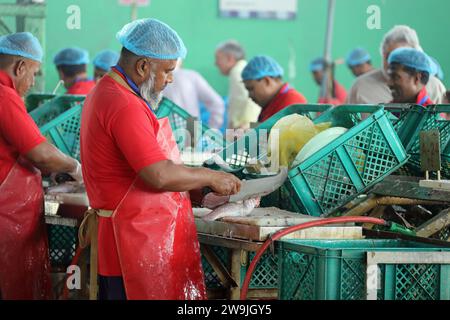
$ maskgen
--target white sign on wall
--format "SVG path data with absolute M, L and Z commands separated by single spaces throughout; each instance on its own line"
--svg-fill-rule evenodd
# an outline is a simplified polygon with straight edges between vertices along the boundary
M 128 6 L 134 5 L 141 6 L 141 7 L 148 6 L 150 4 L 150 0 L 119 0 L 119 4 L 121 5 Z
M 219 9 L 221 17 L 234 18 L 241 18 L 272 19 L 281 19 L 286 20 L 295 19 L 297 14 L 297 0 L 219 0 Z

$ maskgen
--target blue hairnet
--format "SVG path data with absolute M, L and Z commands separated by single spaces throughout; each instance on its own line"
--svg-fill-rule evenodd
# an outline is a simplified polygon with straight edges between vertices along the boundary
M 182 59 L 186 58 L 187 50 L 182 40 L 174 30 L 166 24 L 155 19 L 140 19 L 132 22 L 124 26 L 116 35 L 117 40 L 128 50 L 137 55 L 162 60 L 175 60 L 180 58 Z
M 311 72 L 322 71 L 324 68 L 325 63 L 323 58 L 317 58 L 311 62 L 309 67 Z
M 79 65 L 88 64 L 89 62 L 89 54 L 86 50 L 75 47 L 71 48 L 67 48 L 62 50 L 58 52 L 54 58 L 54 63 L 56 66 L 65 65 L 71 66 L 72 65 Z
M 348 66 L 352 67 L 363 64 L 371 60 L 371 56 L 370 55 L 365 49 L 361 48 L 357 48 L 352 51 L 351 51 L 347 57 L 346 62 Z
M 440 65 L 436 59 L 430 56 L 428 56 L 430 60 L 431 72 L 431 74 L 435 76 L 441 80 L 444 80 L 444 73 Z
M 114 66 L 116 65 L 119 59 L 119 54 L 111 50 L 104 50 L 97 54 L 93 61 L 94 66 L 103 70 L 108 71 Z
M 389 55 L 388 62 L 389 64 L 393 63 L 397 63 L 411 68 L 420 71 L 426 72 L 432 74 L 431 66 L 429 57 L 424 53 L 416 49 L 403 47 L 395 50 Z
M 265 77 L 279 77 L 283 76 L 284 72 L 283 68 L 272 58 L 268 56 L 256 56 L 249 62 L 243 70 L 241 75 L 244 81 L 249 80 L 257 80 L 261 79 Z
M 28 32 L 21 32 L 2 36 L 0 38 L 0 54 L 4 54 L 24 57 L 38 62 L 42 62 L 43 50 L 40 44 L 38 39 Z

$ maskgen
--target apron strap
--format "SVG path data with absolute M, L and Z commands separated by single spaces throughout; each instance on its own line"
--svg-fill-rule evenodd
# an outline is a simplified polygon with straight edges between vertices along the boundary
M 98 216 L 105 217 L 111 217 L 114 211 L 91 209 L 85 212 L 84 218 L 80 225 L 78 234 L 79 242 L 79 246 L 83 249 L 90 245 L 90 277 L 89 300 L 96 300 L 98 292 L 98 222 Z

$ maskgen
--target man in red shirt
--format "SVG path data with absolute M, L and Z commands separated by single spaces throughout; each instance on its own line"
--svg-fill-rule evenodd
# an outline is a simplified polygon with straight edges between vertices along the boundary
M 264 122 L 272 116 L 288 106 L 295 104 L 305 104 L 307 101 L 304 96 L 293 88 L 287 83 L 283 82 L 282 77 L 284 72 L 281 66 L 272 58 L 268 56 L 256 56 L 249 62 L 242 72 L 242 76 L 245 86 L 249 93 L 250 98 L 258 104 L 262 110 L 257 122 Z
M 75 95 L 87 95 L 92 90 L 96 83 L 92 80 L 88 79 L 87 70 L 87 66 L 89 62 L 89 53 L 85 50 L 75 47 L 73 48 L 67 48 L 60 51 L 54 58 L 54 63 L 57 68 L 59 76 L 64 85 L 67 90 L 66 94 Z
M 80 163 L 65 155 L 45 140 L 37 126 L 27 112 L 22 98 L 34 84 L 35 75 L 39 70 L 42 59 L 42 49 L 37 39 L 29 33 L 17 33 L 0 37 L 0 205 L 0 299 L 51 299 L 51 288 L 49 276 L 49 267 L 48 250 L 43 211 L 43 195 L 41 177 L 39 169 L 47 173 L 54 172 L 69 172 L 72 177 L 81 182 L 82 180 Z
M 321 97 L 318 99 L 318 103 L 324 104 L 341 105 L 345 103 L 347 97 L 347 93 L 344 87 L 333 78 L 333 86 L 331 92 L 332 97 Z M 317 85 L 321 86 L 323 81 L 324 75 L 324 69 L 325 63 L 323 58 L 318 58 L 311 62 L 310 66 L 310 70 Z
M 191 205 L 187 191 L 209 187 L 223 196 L 238 192 L 241 182 L 232 175 L 203 168 L 189 168 L 177 163 L 178 151 L 166 118 L 158 121 L 153 110 L 160 100 L 163 89 L 172 82 L 172 73 L 176 66 L 177 60 L 186 57 L 186 48 L 176 32 L 164 23 L 154 19 L 143 19 L 127 24 L 116 36 L 123 47 L 118 65 L 102 78 L 87 98 L 83 108 L 81 130 L 81 155 L 87 193 L 94 213 L 98 218 L 98 252 L 99 298 L 111 300 L 122 299 L 205 299 L 205 289 L 198 242 Z M 95 293 L 91 293 L 91 298 L 96 298 Z
M 388 71 L 389 78 L 388 85 L 391 90 L 393 97 L 393 103 L 412 103 L 423 106 L 425 107 L 434 103 L 430 98 L 427 92 L 426 87 L 430 77 L 431 71 L 430 61 L 427 55 L 417 49 L 403 47 L 395 50 L 391 53 L 388 59 L 389 66 Z

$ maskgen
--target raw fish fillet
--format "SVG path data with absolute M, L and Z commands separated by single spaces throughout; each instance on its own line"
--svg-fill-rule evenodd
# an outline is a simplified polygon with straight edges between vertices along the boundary
M 260 198 L 254 198 L 246 200 L 240 202 L 232 203 L 228 203 L 218 207 L 210 213 L 202 218 L 203 220 L 208 221 L 214 221 L 221 218 L 231 216 L 245 216 L 252 212 L 254 208 L 259 206 L 260 202 Z

